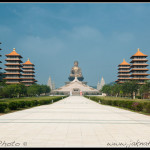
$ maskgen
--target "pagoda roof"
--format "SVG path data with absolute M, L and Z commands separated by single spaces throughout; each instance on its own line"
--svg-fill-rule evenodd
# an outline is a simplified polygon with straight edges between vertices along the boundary
M 124 61 L 120 64 L 118 65 L 131 65 L 125 61 L 125 59 L 122 60 Z
M 16 52 L 15 48 L 12 49 L 14 50 L 10 53 L 5 55 L 8 56 L 18 56 L 23 57 L 21 55 Z
M 141 49 L 138 48 L 136 53 L 133 55 L 132 54 L 132 58 L 134 56 L 149 56 L 144 54 L 139 50 Z
M 30 61 L 29 57 L 28 60 L 24 63 L 22 64 L 25 65 L 33 65 Z

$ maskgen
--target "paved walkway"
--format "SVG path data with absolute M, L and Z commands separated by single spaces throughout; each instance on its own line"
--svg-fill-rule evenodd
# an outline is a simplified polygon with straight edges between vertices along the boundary
M 122 144 L 122 147 L 131 146 L 135 146 L 136 142 L 140 148 L 142 144 L 150 148 L 150 116 L 140 114 L 117 108 L 109 106 L 98 104 L 94 102 L 83 97 L 77 96 L 73 96 L 64 99 L 53 104 L 35 107 L 33 108 L 20 111 L 0 116 L 0 147 L 10 146 L 33 147 L 106 147 L 111 146 L 115 147 L 118 145 L 111 145 L 114 144 Z

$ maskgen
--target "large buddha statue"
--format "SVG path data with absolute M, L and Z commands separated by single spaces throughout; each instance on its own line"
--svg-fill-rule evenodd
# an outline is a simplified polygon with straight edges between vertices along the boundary
M 78 67 L 78 61 L 75 61 L 74 63 L 74 67 L 72 67 L 70 75 L 68 79 L 71 81 L 72 81 L 76 78 L 74 77 L 77 77 L 79 81 L 83 81 L 84 77 L 83 78 L 82 73 L 80 67 Z

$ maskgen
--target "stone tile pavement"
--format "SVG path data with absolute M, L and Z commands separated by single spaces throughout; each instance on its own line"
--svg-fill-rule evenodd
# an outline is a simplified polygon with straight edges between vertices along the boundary
M 41 106 L 36 107 L 12 113 L 7 114 L 0 116 L 0 147 L 150 147 L 150 116 L 148 116 L 125 110 L 109 106 L 99 104 L 88 99 L 80 96 L 71 96 L 64 99 L 53 104 Z

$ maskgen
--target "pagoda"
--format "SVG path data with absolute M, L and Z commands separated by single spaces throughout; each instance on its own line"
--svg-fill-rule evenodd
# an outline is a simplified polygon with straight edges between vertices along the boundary
M 4 60 L 8 63 L 5 64 L 6 67 L 7 65 L 6 69 L 5 67 L 6 73 L 4 73 L 6 77 L 4 78 L 2 78 L 6 80 L 6 84 L 16 84 L 20 83 L 21 77 L 20 79 L 22 68 L 21 70 L 22 64 L 21 66 L 22 61 L 21 60 L 22 56 L 16 52 L 15 48 L 13 48 L 13 51 L 9 54 L 4 55 L 8 58 Z
M 1 74 L 2 76 L 1 70 L 2 68 L 0 66 L 0 82 L 1 80 Z M 0 53 L 0 58 L 2 56 Z M 1 47 L 0 50 L 2 50 Z M 1 60 L 0 63 L 2 63 Z M 0 43 L 1 45 L 1 41 Z
M 118 70 L 119 70 L 118 73 L 118 77 L 119 77 L 117 81 L 116 82 L 120 84 L 121 83 L 123 83 L 130 80 L 130 64 L 125 61 L 125 60 L 124 58 L 122 63 L 117 66 L 119 67 Z
M 101 78 L 101 82 L 98 81 L 97 88 L 98 91 L 100 91 L 103 87 L 105 85 L 105 81 L 103 77 Z
M 102 89 L 105 84 L 105 81 L 103 77 L 101 78 L 100 87 L 100 91 Z
M 146 72 L 150 69 L 145 68 L 149 65 L 145 63 L 149 60 L 145 59 L 149 56 L 144 54 L 140 51 L 140 50 L 138 47 L 137 54 L 136 52 L 133 56 L 129 57 L 133 60 L 129 63 L 132 63 L 131 68 L 131 72 L 130 70 L 131 74 L 132 80 L 138 80 L 139 82 L 139 84 L 145 84 L 145 81 L 149 80 L 147 77 L 149 74 Z
M 22 70 L 23 68 L 22 81 L 20 81 L 26 85 L 24 86 L 29 86 L 35 83 L 36 82 L 38 81 L 34 79 L 35 75 L 34 76 L 34 72 L 35 74 L 34 69 L 35 71 L 34 67 L 35 65 L 31 63 L 29 59 L 24 63 L 23 64 Z
M 49 86 L 52 92 L 53 89 L 54 91 L 55 89 L 55 84 L 53 80 L 52 82 L 50 75 L 47 83 L 47 86 Z
M 53 88 L 52 85 L 52 81 L 50 76 L 47 83 L 47 87 L 48 85 L 52 91 Z

